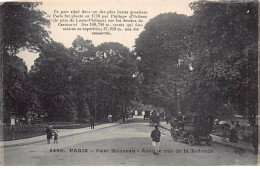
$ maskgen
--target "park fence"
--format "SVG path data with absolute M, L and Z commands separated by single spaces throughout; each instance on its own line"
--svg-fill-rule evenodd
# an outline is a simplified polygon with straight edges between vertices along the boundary
M 12 126 L 3 126 L 1 130 L 2 130 L 1 133 L 3 133 L 3 137 L 1 141 L 7 141 L 21 139 L 28 138 L 36 136 L 44 135 L 45 133 L 46 127 L 41 125 L 16 125 Z

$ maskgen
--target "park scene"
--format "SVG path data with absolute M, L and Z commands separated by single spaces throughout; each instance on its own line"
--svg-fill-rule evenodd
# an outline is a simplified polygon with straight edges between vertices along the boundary
M 150 18 L 133 42 L 132 48 L 118 41 L 106 41 L 106 35 L 102 35 L 103 42 L 98 44 L 94 43 L 95 39 L 80 35 L 75 36 L 68 47 L 64 42 L 54 40 L 52 33 L 48 28 L 52 26 L 52 21 L 46 17 L 47 13 L 40 8 L 45 3 L 19 2 L 9 2 L 0 5 L 1 30 L 0 91 L 0 130 L 0 165 L 70 165 L 112 166 L 201 165 L 258 165 L 258 39 L 258 2 L 217 2 L 191 1 L 187 7 L 193 13 L 188 15 L 171 12 L 160 13 Z M 31 54 L 20 56 L 25 51 L 38 54 L 30 67 L 25 60 Z M 65 37 L 69 35 L 61 33 Z

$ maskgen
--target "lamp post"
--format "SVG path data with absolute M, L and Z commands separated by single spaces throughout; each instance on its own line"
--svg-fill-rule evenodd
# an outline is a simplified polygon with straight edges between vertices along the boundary
M 179 98 L 181 93 L 179 92 L 181 91 L 177 90 L 177 106 L 178 114 L 182 113 L 180 111 L 180 98 Z

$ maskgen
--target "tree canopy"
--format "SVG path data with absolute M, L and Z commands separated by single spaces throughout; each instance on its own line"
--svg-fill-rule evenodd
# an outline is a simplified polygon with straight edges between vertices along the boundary
M 44 26 L 49 26 L 50 21 L 44 17 L 45 13 L 35 8 L 41 3 L 19 2 L 21 3 L 15 2 L 8 2 L 1 5 L 0 8 L 1 22 L 0 29 L 3 36 L 1 36 L 1 45 L 3 52 L 16 53 L 20 50 L 18 49 L 25 47 L 32 50 L 38 50 L 39 45 L 43 45 L 47 41 L 49 40 L 49 36 L 48 32 L 44 28 Z
M 181 112 L 191 112 L 196 111 L 218 115 L 227 111 L 233 111 L 230 113 L 237 113 L 249 118 L 250 123 L 254 123 L 255 116 L 257 113 L 257 52 L 258 24 L 257 20 L 258 7 L 257 3 L 252 2 L 242 3 L 222 3 L 202 2 L 194 2 L 190 4 L 191 9 L 194 10 L 194 15 L 189 17 L 172 13 L 161 14 L 149 21 L 146 25 L 144 30 L 136 41 L 136 46 L 135 51 L 141 59 L 140 63 L 138 67 L 144 78 L 141 88 L 140 87 L 143 103 L 167 107 L 172 111 L 177 112 L 176 107 L 171 109 L 170 106 L 177 105 L 176 97 L 180 94 Z
M 105 120 L 108 114 L 112 114 L 115 119 L 125 118 L 128 111 L 139 105 L 147 105 L 151 108 L 159 107 L 169 115 L 175 115 L 177 111 L 186 112 L 191 112 L 195 111 L 220 115 L 227 112 L 238 113 L 249 119 L 250 123 L 254 125 L 257 112 L 257 101 L 258 15 L 258 4 L 254 2 L 234 3 L 217 3 L 200 1 L 191 3 L 190 7 L 195 13 L 191 16 L 182 15 L 175 13 L 164 13 L 153 18 L 145 25 L 144 30 L 135 41 L 135 48 L 132 52 L 122 44 L 115 42 L 105 42 L 96 46 L 89 40 L 78 35 L 73 42 L 71 48 L 67 48 L 61 43 L 53 41 L 45 29 L 51 22 L 44 17 L 45 13 L 36 8 L 40 3 L 15 2 L 5 3 L 0 6 L 1 29 L 1 51 L 3 55 L 4 61 L 0 68 L 4 67 L 4 81 L 3 85 L 4 95 L 4 115 L 7 120 L 11 113 L 15 112 L 25 117 L 28 111 L 33 111 L 46 117 L 47 120 L 56 121 L 87 122 L 90 116 L 94 116 L 95 120 Z M 40 54 L 29 73 L 24 62 L 16 56 L 21 48 L 26 48 L 32 51 L 36 51 Z
M 129 106 L 136 95 L 135 78 L 133 78 L 136 68 L 134 58 L 129 49 L 118 43 L 105 43 L 101 44 L 97 47 L 94 46 L 90 40 L 85 40 L 79 36 L 73 41 L 73 47 L 69 49 L 65 48 L 62 44 L 55 42 L 47 43 L 41 50 L 41 54 L 36 60 L 34 65 L 30 73 L 31 80 L 36 87 L 39 100 L 43 110 L 48 116 L 48 120 L 63 121 L 71 121 L 86 122 L 91 115 L 97 120 L 101 120 L 106 119 L 108 114 L 112 114 L 116 118 L 124 117 L 128 106 Z
M 258 27 L 257 25 L 258 7 L 257 3 L 252 2 L 248 3 L 215 3 L 195 2 L 190 5 L 194 11 L 192 29 L 191 44 L 192 55 L 194 59 L 192 65 L 194 69 L 190 78 L 190 83 L 187 94 L 187 98 L 192 100 L 190 103 L 193 105 L 193 109 L 208 111 L 215 113 L 219 113 L 220 108 L 226 105 L 231 105 L 235 110 L 238 113 L 245 116 L 257 115 L 257 41 Z
M 2 112 L 2 108 L 4 108 L 4 117 L 5 119 L 9 117 L 11 112 L 15 112 L 26 116 L 26 112 L 32 107 L 35 106 L 36 99 L 32 88 L 30 84 L 30 80 L 27 75 L 27 69 L 24 62 L 19 58 L 16 55 L 21 48 L 26 48 L 33 51 L 38 51 L 40 46 L 45 45 L 43 44 L 49 40 L 49 34 L 44 28 L 44 26 L 48 26 L 50 22 L 44 16 L 45 13 L 41 11 L 34 9 L 41 3 L 8 2 L 0 5 L 0 17 L 1 21 L 0 28 L 1 32 L 0 41 L 1 46 L 0 65 L 0 70 L 5 70 L 0 72 L 1 76 L 0 81 L 0 93 L 1 97 L 0 100 L 1 104 L 0 105 L 1 109 L 0 112 Z
M 172 111 L 177 111 L 177 92 L 182 91 L 186 80 L 186 75 L 189 74 L 189 66 L 187 61 L 188 47 L 188 38 L 189 32 L 187 30 L 190 25 L 189 18 L 184 15 L 179 15 L 175 13 L 167 13 L 165 14 L 161 14 L 151 20 L 145 25 L 145 29 L 136 40 L 135 50 L 137 54 L 141 59 L 138 67 L 140 71 L 144 76 L 143 85 L 141 89 L 144 103 L 147 104 L 152 104 L 155 106 L 165 106 Z

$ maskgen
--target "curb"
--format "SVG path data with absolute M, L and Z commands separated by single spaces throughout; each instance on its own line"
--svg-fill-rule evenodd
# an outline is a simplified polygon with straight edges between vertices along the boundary
M 244 147 L 236 145 L 221 143 L 223 142 L 213 141 L 214 143 L 228 147 L 235 148 L 233 149 L 238 149 L 238 151 L 242 151 L 241 150 L 250 152 L 254 152 L 254 149 L 249 147 Z
M 171 130 L 163 126 L 159 125 L 160 127 L 169 131 L 171 131 Z
M 1 148 L 7 148 L 11 147 L 22 146 L 36 143 L 45 142 L 46 140 L 46 138 L 42 139 L 36 140 L 35 141 L 31 141 L 24 143 L 19 143 L 11 145 L 4 145 L 4 141 L 2 146 L 1 144 L 0 147 Z M 88 130 L 90 131 L 85 131 L 77 133 L 70 134 L 61 136 L 58 138 L 64 138 L 72 136 L 77 135 L 84 133 L 90 132 L 94 130 Z M 95 129 L 95 131 L 98 130 L 107 128 L 112 127 L 123 124 L 125 122 L 122 122 L 109 126 L 101 128 Z M 41 137 L 40 135 L 39 137 Z
M 221 142 L 215 141 L 213 140 L 214 143 L 228 147 L 235 148 L 236 149 L 243 150 L 246 151 L 244 150 L 251 152 L 255 150 L 249 147 L 244 147 L 235 145 L 227 144 Z M 159 125 L 160 127 L 169 131 L 171 131 L 171 130 L 163 126 Z

